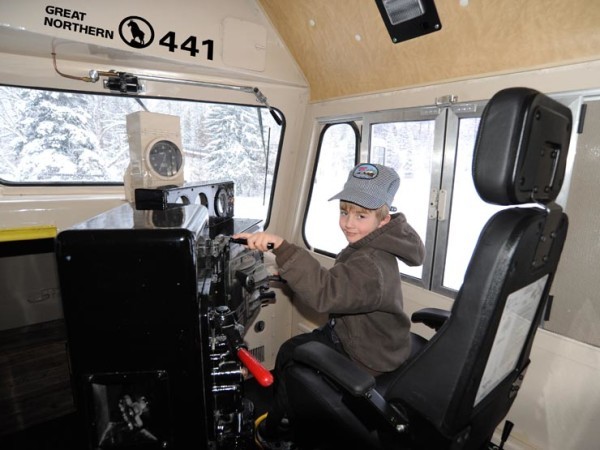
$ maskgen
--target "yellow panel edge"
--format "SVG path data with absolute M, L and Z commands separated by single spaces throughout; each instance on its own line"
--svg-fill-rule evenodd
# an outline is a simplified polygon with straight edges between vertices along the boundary
M 47 226 L 36 226 L 13 228 L 0 228 L 0 242 L 37 239 L 48 238 L 55 238 L 57 234 L 57 226 L 49 225 Z

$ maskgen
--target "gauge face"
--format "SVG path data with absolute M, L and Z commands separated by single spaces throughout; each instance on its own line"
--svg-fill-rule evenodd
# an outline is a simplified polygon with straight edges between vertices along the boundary
M 230 200 L 230 196 L 225 189 L 219 189 L 216 195 L 215 200 L 215 211 L 217 216 L 221 217 L 225 217 L 230 215 L 230 210 L 231 206 Z
M 180 149 L 174 142 L 167 140 L 160 140 L 152 145 L 148 155 L 149 164 L 156 173 L 163 177 L 173 177 L 177 175 L 182 165 L 183 158 Z

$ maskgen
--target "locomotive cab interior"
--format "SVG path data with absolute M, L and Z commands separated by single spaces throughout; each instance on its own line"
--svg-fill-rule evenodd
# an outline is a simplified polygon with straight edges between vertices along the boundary
M 392 373 L 375 378 L 312 345 L 299 349 L 291 383 L 297 445 L 312 450 L 343 448 L 463 448 L 521 450 L 590 450 L 598 447 L 600 429 L 592 419 L 600 415 L 600 276 L 600 205 L 597 201 L 600 141 L 600 2 L 587 0 L 565 2 L 454 0 L 172 0 L 167 4 L 142 0 L 90 2 L 82 0 L 1 0 L 0 5 L 0 446 L 1 450 L 255 449 L 254 420 L 268 410 L 278 349 L 286 340 L 326 324 L 328 316 L 309 308 L 278 274 L 273 252 L 250 251 L 234 234 L 264 230 L 302 248 L 328 270 L 348 243 L 339 226 L 339 203 L 330 201 L 357 163 L 382 164 L 396 169 L 401 181 L 393 204 L 414 228 L 426 248 L 423 264 L 414 267 L 398 261 L 404 311 L 411 318 L 412 358 Z

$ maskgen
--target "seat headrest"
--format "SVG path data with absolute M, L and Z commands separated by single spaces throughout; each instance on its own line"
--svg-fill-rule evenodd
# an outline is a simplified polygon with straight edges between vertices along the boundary
M 494 95 L 484 109 L 479 127 L 475 145 L 472 170 L 475 187 L 482 199 L 487 202 L 502 205 L 530 203 L 549 203 L 555 200 L 561 189 L 564 179 L 567 155 L 572 126 L 572 115 L 569 108 L 534 89 L 518 87 L 501 90 Z

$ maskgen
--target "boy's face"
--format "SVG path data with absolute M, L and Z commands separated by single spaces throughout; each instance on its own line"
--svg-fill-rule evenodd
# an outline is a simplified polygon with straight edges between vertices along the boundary
M 361 239 L 369 234 L 376 229 L 386 224 L 390 221 L 390 217 L 389 213 L 382 221 L 378 219 L 375 210 L 369 210 L 357 207 L 340 206 L 340 212 L 339 225 L 347 240 L 351 244 Z

